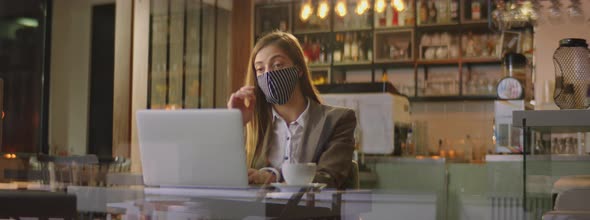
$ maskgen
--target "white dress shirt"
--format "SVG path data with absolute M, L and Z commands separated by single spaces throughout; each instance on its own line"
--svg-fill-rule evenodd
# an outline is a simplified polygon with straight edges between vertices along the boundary
M 270 143 L 269 161 L 272 167 L 280 170 L 283 163 L 287 160 L 293 162 L 308 162 L 306 156 L 302 154 L 303 151 L 302 144 L 304 129 L 309 117 L 308 112 L 310 104 L 310 100 L 307 100 L 307 107 L 299 116 L 296 120 L 288 124 L 274 109 L 272 109 L 273 117 L 273 131 Z

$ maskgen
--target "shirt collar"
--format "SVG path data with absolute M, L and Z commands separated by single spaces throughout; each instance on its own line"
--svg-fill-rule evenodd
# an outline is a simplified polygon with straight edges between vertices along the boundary
M 296 122 L 299 126 L 304 127 L 308 117 L 308 112 L 310 105 L 311 99 L 310 101 L 308 97 L 307 100 L 307 105 L 305 109 L 294 122 Z M 273 117 L 272 121 L 275 122 L 276 119 L 278 119 L 282 121 L 286 121 L 277 113 L 275 109 L 271 107 L 272 111 Z

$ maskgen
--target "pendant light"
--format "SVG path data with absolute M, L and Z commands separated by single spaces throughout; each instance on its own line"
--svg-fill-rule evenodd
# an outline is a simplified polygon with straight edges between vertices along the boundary
M 340 0 L 336 3 L 335 10 L 338 16 L 342 17 L 346 16 L 347 12 L 347 6 L 345 0 Z

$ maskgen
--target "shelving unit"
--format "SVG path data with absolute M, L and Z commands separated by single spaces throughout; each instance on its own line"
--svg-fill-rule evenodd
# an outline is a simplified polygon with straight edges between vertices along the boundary
M 471 80 L 471 69 L 481 65 L 492 65 L 500 68 L 501 60 L 495 53 L 498 48 L 485 48 L 488 52 L 482 56 L 466 56 L 463 35 L 476 36 L 485 34 L 489 35 L 493 33 L 489 28 L 488 19 L 488 10 L 489 4 L 487 0 L 437 0 L 435 4 L 448 4 L 450 17 L 451 2 L 457 2 L 457 18 L 444 21 L 440 19 L 443 23 L 430 23 L 422 24 L 419 20 L 420 7 L 421 0 L 404 0 L 411 12 L 404 12 L 413 17 L 412 23 L 404 23 L 404 26 L 384 26 L 382 14 L 373 11 L 375 0 L 370 1 L 371 7 L 364 15 L 357 15 L 353 9 L 357 1 L 347 0 L 348 14 L 342 18 L 335 13 L 334 8 L 338 0 L 329 0 L 330 11 L 327 18 L 320 22 L 315 18 L 310 18 L 307 22 L 314 27 L 310 31 L 302 28 L 299 12 L 302 2 L 297 0 L 287 3 L 269 3 L 273 5 L 281 5 L 289 8 L 291 16 L 288 20 L 293 24 L 290 30 L 303 44 L 305 36 L 321 39 L 327 38 L 331 40 L 322 43 L 324 53 L 332 54 L 332 59 L 323 64 L 312 63 L 308 66 L 314 75 L 318 70 L 322 75 L 329 67 L 330 78 L 322 81 L 329 83 L 339 83 L 346 82 L 347 72 L 364 70 L 370 73 L 372 82 L 381 81 L 383 71 L 400 68 L 413 69 L 414 79 L 413 94 L 407 94 L 415 101 L 449 101 L 472 100 L 495 100 L 495 94 L 485 95 L 479 94 L 467 95 L 464 90 L 467 80 Z M 419 78 L 428 79 L 428 73 L 435 74 L 433 70 L 445 67 L 451 67 L 456 69 L 459 90 L 457 94 L 444 96 L 432 96 L 424 97 L 418 90 Z M 334 52 L 339 45 L 350 37 L 348 33 L 353 33 L 354 38 L 361 38 L 361 33 L 365 38 L 360 46 L 364 47 L 363 52 L 372 51 L 371 56 L 366 55 L 364 60 L 354 62 L 350 61 L 336 62 Z M 449 33 L 451 38 L 446 42 L 448 46 L 440 52 L 440 59 L 424 59 L 421 44 L 423 34 Z M 471 8 L 479 3 L 479 11 L 481 19 L 473 20 Z M 263 9 L 270 6 L 266 5 L 256 5 L 255 10 Z M 351 22 L 350 28 L 343 28 L 342 22 Z M 406 50 L 403 55 L 395 55 L 396 50 Z M 323 29 L 317 30 L 317 23 L 323 25 Z M 391 51 L 388 55 L 385 50 L 388 45 Z M 318 1 L 311 1 L 316 9 Z M 451 56 L 451 49 L 455 49 L 455 56 Z M 388 6 L 391 1 L 386 1 Z M 254 33 L 258 36 L 262 33 Z

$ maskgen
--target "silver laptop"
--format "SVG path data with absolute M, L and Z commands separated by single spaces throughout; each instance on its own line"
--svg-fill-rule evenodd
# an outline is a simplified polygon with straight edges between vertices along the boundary
M 144 184 L 148 186 L 171 187 L 248 187 L 243 128 L 241 114 L 238 110 L 216 109 L 201 109 L 199 110 L 143 110 L 137 112 L 137 117 L 139 144 L 143 173 Z

